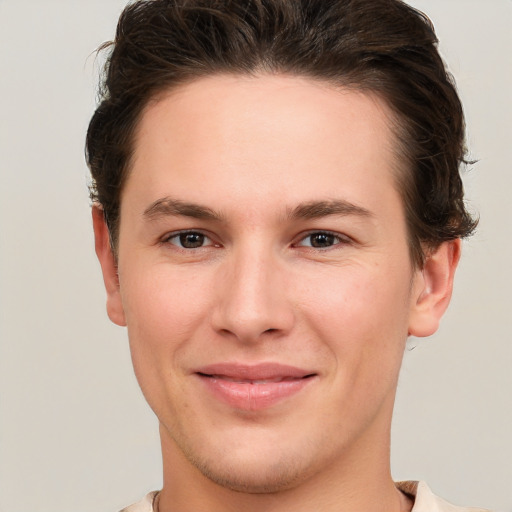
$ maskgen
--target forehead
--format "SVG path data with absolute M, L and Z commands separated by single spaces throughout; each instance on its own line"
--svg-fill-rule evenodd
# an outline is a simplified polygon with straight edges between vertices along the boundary
M 214 76 L 198 79 L 171 91 L 150 103 L 142 115 L 136 134 L 131 174 L 126 188 L 135 188 L 146 202 L 157 200 L 168 189 L 168 194 L 196 202 L 209 198 L 226 208 L 231 199 L 235 202 L 245 201 L 247 205 L 259 201 L 275 208 L 278 202 L 291 209 L 298 202 L 319 198 L 323 199 L 339 194 L 346 196 L 359 192 L 377 178 L 394 187 L 394 137 L 391 130 L 391 115 L 385 103 L 377 97 L 353 90 L 342 89 L 311 79 L 287 76 L 264 75 L 255 77 L 235 76 Z M 368 188 L 367 195 L 369 201 L 373 192 Z M 271 196 L 275 201 L 271 206 L 268 200 Z M 282 193 L 276 197 L 275 190 Z

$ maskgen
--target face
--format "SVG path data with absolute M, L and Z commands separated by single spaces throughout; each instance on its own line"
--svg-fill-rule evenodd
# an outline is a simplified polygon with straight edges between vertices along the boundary
M 212 480 L 233 489 L 259 492 L 283 489 L 327 472 L 341 472 L 370 452 L 374 458 L 387 457 L 389 426 L 399 369 L 408 333 L 428 334 L 440 314 L 424 304 L 438 282 L 428 277 L 430 263 L 420 272 L 410 262 L 403 208 L 396 184 L 397 169 L 387 107 L 377 99 L 359 92 L 338 90 L 311 80 L 279 76 L 242 77 L 214 76 L 187 84 L 150 104 L 139 123 L 131 171 L 122 195 L 117 277 L 106 244 L 99 249 L 107 285 L 109 314 L 114 322 L 127 325 L 135 371 L 143 392 L 160 421 L 165 456 L 173 456 L 178 466 L 199 471 Z M 105 237 L 97 221 L 97 239 Z

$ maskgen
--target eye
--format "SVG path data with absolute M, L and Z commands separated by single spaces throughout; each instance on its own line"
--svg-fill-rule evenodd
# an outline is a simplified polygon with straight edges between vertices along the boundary
M 319 231 L 310 233 L 305 237 L 300 240 L 296 245 L 302 247 L 309 247 L 313 248 L 324 249 L 332 247 L 339 244 L 348 243 L 348 240 L 340 235 L 337 235 L 333 233 L 324 231 Z
M 177 246 L 183 249 L 195 249 L 207 246 L 212 246 L 214 244 L 211 239 L 204 234 L 200 232 L 194 231 L 186 231 L 172 234 L 163 241 Z

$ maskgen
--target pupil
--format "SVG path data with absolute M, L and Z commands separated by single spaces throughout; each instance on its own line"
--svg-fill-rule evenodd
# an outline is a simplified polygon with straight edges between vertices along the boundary
M 181 245 L 185 248 L 197 248 L 202 246 L 204 242 L 204 235 L 197 233 L 185 233 L 180 235 L 180 241 Z
M 333 245 L 334 243 L 334 235 L 329 234 L 325 233 L 320 233 L 311 236 L 311 245 L 314 247 L 328 247 Z

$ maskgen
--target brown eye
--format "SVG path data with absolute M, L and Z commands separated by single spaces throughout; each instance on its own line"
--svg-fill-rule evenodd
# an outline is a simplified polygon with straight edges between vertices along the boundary
M 337 240 L 335 236 L 329 233 L 316 233 L 309 236 L 311 246 L 317 248 L 322 248 L 329 247 L 335 244 Z
M 297 245 L 302 247 L 306 247 L 320 249 L 327 249 L 334 246 L 349 242 L 341 235 L 337 235 L 333 233 L 329 232 L 320 231 L 310 233 L 301 240 Z
M 205 235 L 199 232 L 191 232 L 184 232 L 178 233 L 169 237 L 166 241 L 171 244 L 175 245 L 183 249 L 195 249 L 203 247 L 212 244 L 211 240 Z
M 201 247 L 204 243 L 205 236 L 199 233 L 185 233 L 180 235 L 180 241 L 181 245 L 185 248 L 196 248 Z

